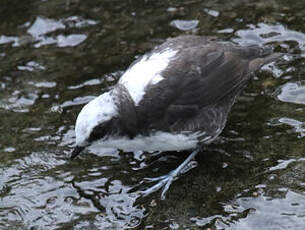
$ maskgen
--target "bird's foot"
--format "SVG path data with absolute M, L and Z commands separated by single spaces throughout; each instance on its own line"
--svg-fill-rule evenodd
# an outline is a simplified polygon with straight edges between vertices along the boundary
M 172 182 L 177 179 L 180 175 L 185 173 L 191 169 L 197 166 L 197 162 L 192 159 L 196 156 L 195 155 L 201 150 L 197 149 L 191 153 L 185 161 L 174 170 L 169 173 L 169 174 L 158 177 L 152 178 L 144 178 L 144 181 L 149 182 L 154 182 L 159 181 L 158 183 L 147 189 L 141 192 L 141 194 L 143 197 L 147 196 L 152 193 L 159 190 L 159 189 L 163 187 L 163 189 L 161 195 L 161 199 L 164 200 L 165 198 L 166 193 L 168 190 Z

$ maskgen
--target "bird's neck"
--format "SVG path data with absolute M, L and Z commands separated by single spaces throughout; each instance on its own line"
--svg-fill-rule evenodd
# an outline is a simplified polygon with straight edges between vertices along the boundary
M 131 138 L 135 137 L 139 132 L 139 125 L 137 113 L 135 104 L 128 91 L 123 85 L 119 84 L 117 84 L 113 90 L 112 93 L 113 101 L 114 99 L 118 112 L 118 117 L 114 125 L 116 125 L 121 132 Z

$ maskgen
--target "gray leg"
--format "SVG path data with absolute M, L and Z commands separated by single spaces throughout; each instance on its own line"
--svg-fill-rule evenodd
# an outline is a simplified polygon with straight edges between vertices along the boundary
M 191 165 L 190 167 L 189 163 L 191 163 L 193 159 L 200 150 L 199 148 L 198 148 L 189 155 L 186 160 L 175 169 L 168 174 L 166 175 L 154 178 L 144 178 L 145 180 L 150 182 L 159 181 L 158 183 L 151 187 L 141 192 L 141 195 L 145 197 L 163 187 L 164 187 L 161 194 L 161 199 L 163 200 L 165 199 L 165 195 L 169 188 L 171 184 L 178 176 L 187 171 L 191 168 L 195 167 L 197 165 Z

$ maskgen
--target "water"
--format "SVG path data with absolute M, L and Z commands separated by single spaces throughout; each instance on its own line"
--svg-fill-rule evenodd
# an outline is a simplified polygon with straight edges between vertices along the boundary
M 1 117 L 0 156 L 0 229 L 223 229 L 305 229 L 305 168 L 304 145 L 305 125 L 304 111 L 305 97 L 304 83 L 305 43 L 304 2 L 279 0 L 265 1 L 199 1 L 195 0 L 179 1 L 111 1 L 44 0 L 14 1 L 3 0 L 0 4 L 0 113 Z M 69 155 L 74 143 L 74 123 L 77 115 L 83 105 L 112 86 L 134 59 L 169 37 L 183 34 L 197 34 L 214 36 L 243 45 L 247 44 L 272 45 L 275 50 L 286 54 L 278 63 L 268 65 L 255 75 L 233 108 L 226 127 L 220 138 L 197 157 L 198 166 L 185 174 L 172 185 L 165 200 L 161 201 L 158 192 L 146 198 L 139 198 L 139 189 L 147 188 L 150 184 L 141 184 L 143 178 L 161 175 L 173 169 L 187 157 L 188 152 L 164 154 L 160 157 L 152 157 L 146 153 L 124 153 L 116 151 L 91 149 L 74 161 L 69 161 Z

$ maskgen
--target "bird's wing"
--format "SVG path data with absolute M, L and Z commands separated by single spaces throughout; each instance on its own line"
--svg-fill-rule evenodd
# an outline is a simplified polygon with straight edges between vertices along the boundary
M 151 84 L 146 87 L 145 94 L 136 108 L 137 112 L 137 119 L 141 126 L 148 126 L 166 120 L 167 123 L 173 124 L 179 119 L 189 118 L 191 116 L 195 116 L 199 110 L 203 107 L 215 104 L 231 92 L 244 85 L 249 75 L 249 67 L 252 61 L 257 59 L 251 57 L 239 47 L 238 49 L 230 48 L 214 43 L 205 46 L 191 47 L 186 47 L 179 51 L 174 61 L 171 61 L 168 66 L 161 74 L 163 78 L 158 84 Z

